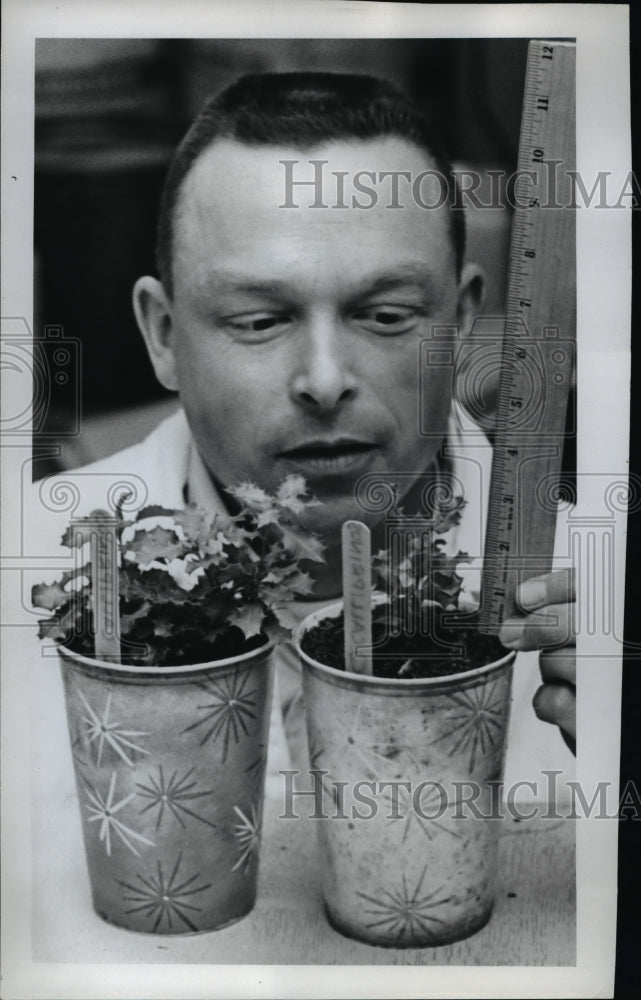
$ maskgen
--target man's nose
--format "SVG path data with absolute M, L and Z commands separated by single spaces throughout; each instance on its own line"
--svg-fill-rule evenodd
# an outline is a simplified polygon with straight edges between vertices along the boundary
M 311 410 L 329 412 L 355 397 L 357 390 L 357 382 L 348 351 L 348 332 L 330 318 L 321 318 L 308 324 L 305 336 L 301 338 L 299 362 L 292 381 L 292 395 L 299 404 Z

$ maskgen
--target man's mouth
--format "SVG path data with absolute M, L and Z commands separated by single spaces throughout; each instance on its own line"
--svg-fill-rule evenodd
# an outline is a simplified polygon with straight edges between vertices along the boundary
M 280 453 L 278 457 L 295 466 L 306 475 L 334 475 L 357 471 L 366 466 L 370 459 L 378 450 L 378 446 L 370 442 L 347 438 L 333 440 L 311 440 Z

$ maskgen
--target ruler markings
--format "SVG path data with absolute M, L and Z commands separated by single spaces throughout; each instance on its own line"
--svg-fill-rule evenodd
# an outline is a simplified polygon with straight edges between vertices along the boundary
M 500 382 L 486 538 L 481 607 L 481 629 L 496 634 L 503 619 L 515 611 L 514 593 L 518 582 L 550 569 L 556 516 L 554 504 L 541 502 L 538 486 L 555 481 L 560 471 L 568 392 L 572 372 L 575 316 L 574 265 L 575 257 L 574 216 L 570 208 L 541 208 L 541 192 L 548 192 L 547 184 L 541 184 L 547 161 L 560 160 L 566 171 L 557 188 L 560 196 L 569 169 L 574 169 L 574 46 L 534 40 L 529 47 L 519 152 L 519 179 L 528 171 L 535 175 L 534 194 L 522 194 L 524 185 L 514 190 L 529 207 L 515 207 L 511 244 L 501 378 Z M 537 380 L 540 399 L 536 400 Z

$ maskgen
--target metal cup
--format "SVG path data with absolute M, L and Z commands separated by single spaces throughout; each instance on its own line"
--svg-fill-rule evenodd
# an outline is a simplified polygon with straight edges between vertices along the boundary
M 105 921 L 136 931 L 163 934 L 182 934 L 210 931 L 235 922 L 251 911 L 255 901 L 273 670 L 273 642 L 256 650 L 234 658 L 190 666 L 170 668 L 124 666 L 86 658 L 64 647 L 59 649 L 72 751 L 94 907 Z
M 323 888 L 327 918 L 334 928 L 349 937 L 382 946 L 417 947 L 443 945 L 467 937 L 482 928 L 490 918 L 495 897 L 499 802 L 510 701 L 513 652 L 496 662 L 458 675 L 426 679 L 383 679 L 340 671 L 311 659 L 300 647 L 302 636 L 324 618 L 340 615 L 342 602 L 311 614 L 301 623 L 296 640 L 302 663 L 312 779 L 323 783 L 323 810 L 316 822 L 324 865 Z

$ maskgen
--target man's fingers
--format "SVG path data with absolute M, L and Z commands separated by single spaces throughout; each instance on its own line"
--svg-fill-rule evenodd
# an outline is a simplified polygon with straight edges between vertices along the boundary
M 574 569 L 564 569 L 527 580 L 517 588 L 516 595 L 517 606 L 524 612 L 533 611 L 548 605 L 571 602 L 575 600 L 575 574 Z
M 558 726 L 575 741 L 576 738 L 576 706 L 575 691 L 570 685 L 562 684 L 544 684 L 537 691 L 533 700 L 534 711 L 539 719 Z
M 575 605 L 566 603 L 547 606 L 540 610 L 522 617 L 507 619 L 501 627 L 499 638 L 503 645 L 516 650 L 531 650 L 545 647 L 574 646 L 576 637 L 575 624 Z
M 561 649 L 547 649 L 542 651 L 539 658 L 540 671 L 543 681 L 549 683 L 560 682 L 575 685 L 576 681 L 576 653 L 574 647 Z

